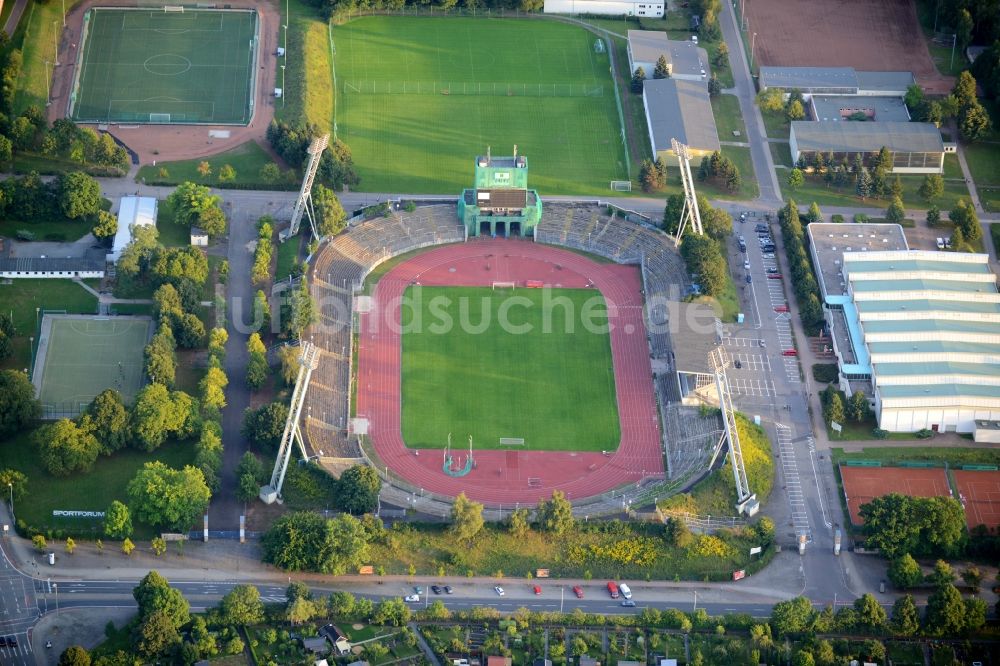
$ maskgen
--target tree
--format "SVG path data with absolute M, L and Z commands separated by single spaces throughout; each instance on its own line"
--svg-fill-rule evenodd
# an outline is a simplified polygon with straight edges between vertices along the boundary
M 211 174 L 212 171 L 211 166 L 208 161 L 200 161 L 197 170 L 198 174 L 203 178 L 208 178 Z
M 27 425 L 41 416 L 41 405 L 35 398 L 35 388 L 24 372 L 13 370 L 2 370 L 0 374 L 0 437 L 6 437 L 19 431 L 26 430 Z
M 172 469 L 159 461 L 147 462 L 128 484 L 127 492 L 137 516 L 143 522 L 176 530 L 186 530 L 203 514 L 208 505 L 211 494 L 200 469 L 187 465 L 181 470 Z
M 963 581 L 969 586 L 976 590 L 980 587 L 983 577 L 982 571 L 977 566 L 973 565 L 966 568 L 961 575 Z
M 205 375 L 199 383 L 199 388 L 201 393 L 203 406 L 212 409 L 221 410 L 226 406 L 226 402 L 224 390 L 228 384 L 228 379 L 222 369 L 215 367 L 209 367 Z
M 220 169 L 218 175 L 219 182 L 226 183 L 234 181 L 237 175 L 236 170 L 230 164 L 225 164 Z
M 857 615 L 857 626 L 871 632 L 876 632 L 881 630 L 885 626 L 887 619 L 885 610 L 874 596 L 870 593 L 866 593 L 854 601 L 854 609 Z
M 793 190 L 797 189 L 803 185 L 805 181 L 804 175 L 801 169 L 797 168 L 791 168 L 787 181 L 788 186 Z
M 373 512 L 377 507 L 379 494 L 381 490 L 382 483 L 377 471 L 373 467 L 366 465 L 354 465 L 343 472 L 337 483 L 337 503 L 340 509 L 351 514 L 361 514 Z
M 15 499 L 19 499 L 23 497 L 27 490 L 27 476 L 19 470 L 8 468 L 0 470 L 0 494 L 3 488 L 8 488 L 8 497 L 12 494 Z
M 657 191 L 663 188 L 665 184 L 665 180 L 661 171 L 655 162 L 647 158 L 642 160 L 640 167 L 640 172 L 639 179 L 644 191 L 649 192 Z
M 159 557 L 166 552 L 166 542 L 163 538 L 159 537 L 154 537 L 151 541 L 151 549 L 155 556 Z
M 40 552 L 45 550 L 47 545 L 45 536 L 38 534 L 32 537 L 32 543 L 34 548 Z
M 554 490 L 549 500 L 540 500 L 537 509 L 537 518 L 539 526 L 544 530 L 558 534 L 563 534 L 573 528 L 575 523 L 572 513 L 572 506 L 561 490 Z
M 263 343 L 260 336 L 257 332 L 254 332 L 249 336 L 246 348 L 248 353 L 252 354 L 255 353 L 260 353 L 262 354 L 266 352 L 266 348 Z
M 67 553 L 71 555 L 75 552 L 76 546 L 75 540 L 72 539 L 72 537 L 67 537 L 65 543 L 65 549 Z
M 287 296 L 282 308 L 282 328 L 285 335 L 294 338 L 301 338 L 303 330 L 316 320 L 316 310 L 309 289 L 307 280 L 303 277 L 298 288 L 290 291 L 286 291 Z
M 451 530 L 457 539 L 464 542 L 468 542 L 478 534 L 484 524 L 482 513 L 483 505 L 468 499 L 463 491 L 455 498 L 451 510 Z
M 121 449 L 127 443 L 129 415 L 119 392 L 113 389 L 107 389 L 96 395 L 84 413 L 81 423 L 95 436 L 100 445 L 102 453 L 109 454 Z
M 784 91 L 777 88 L 768 88 L 757 94 L 756 102 L 761 111 L 765 113 L 776 113 L 783 110 L 785 105 L 784 100 Z
M 792 666 L 815 666 L 816 662 L 813 654 L 811 651 L 802 649 L 796 652 L 792 660 Z
M 278 348 L 278 356 L 281 362 L 281 373 L 282 379 L 287 386 L 292 386 L 295 382 L 300 368 L 299 353 L 299 347 L 290 345 L 285 345 Z
M 270 368 L 267 362 L 265 354 L 260 352 L 251 352 L 248 357 L 247 361 L 245 381 L 247 386 L 252 390 L 258 390 L 264 383 L 270 374 Z
M 713 65 L 718 68 L 727 68 L 729 64 L 728 55 L 729 57 L 729 52 L 728 47 L 725 42 L 721 42 L 712 60 Z
M 409 607 L 398 597 L 383 600 L 377 605 L 372 619 L 377 624 L 385 624 L 398 627 L 406 625 L 409 621 L 411 615 Z
M 0 136 L 0 162 L 9 163 L 12 159 L 13 145 L 10 139 L 5 136 Z
M 839 392 L 834 391 L 829 394 L 829 398 L 824 406 L 823 413 L 824 421 L 829 424 L 833 422 L 842 423 L 845 421 L 845 410 L 843 400 Z
M 13 351 L 12 339 L 15 335 L 14 325 L 10 314 L 0 313 L 0 360 L 8 358 L 12 355 Z
M 959 133 L 962 139 L 969 142 L 976 141 L 984 136 L 991 128 L 991 121 L 988 113 L 982 105 L 977 102 L 963 108 L 959 113 L 958 121 Z
M 103 529 L 106 536 L 113 539 L 123 539 L 131 536 L 133 529 L 130 512 L 127 506 L 123 503 L 117 500 L 113 500 L 105 512 Z
M 197 218 L 197 226 L 211 237 L 216 238 L 222 236 L 226 233 L 227 225 L 225 214 L 219 206 L 212 206 L 199 212 Z
M 287 514 L 275 521 L 262 538 L 263 560 L 287 571 L 297 571 L 301 570 L 340 575 L 362 563 L 367 556 L 368 545 L 362 523 L 352 516 L 346 514 L 330 521 L 312 512 L 297 512 Z
M 91 233 L 99 240 L 103 240 L 113 238 L 117 232 L 118 222 L 117 216 L 107 211 L 99 210 L 96 215 L 94 224 L 91 229 Z
M 871 174 L 869 172 L 863 165 L 857 174 L 856 189 L 857 195 L 863 200 L 865 200 L 872 195 L 873 185 Z
M 204 210 L 218 206 L 220 198 L 212 194 L 208 187 L 189 182 L 183 182 L 167 198 L 167 204 L 174 213 L 174 223 L 191 226 L 198 220 L 199 214 Z
M 171 587 L 167 579 L 153 569 L 144 576 L 133 590 L 133 595 L 138 606 L 138 615 L 141 620 L 155 613 L 163 613 L 174 628 L 179 628 L 190 620 L 190 607 L 188 602 L 180 591 Z
M 279 444 L 288 415 L 288 407 L 282 402 L 273 402 L 252 410 L 248 409 L 245 413 L 241 432 L 242 436 L 256 446 L 266 451 L 275 449 Z
M 971 72 L 967 70 L 963 70 L 958 76 L 952 92 L 959 108 L 964 108 L 977 103 L 976 90 L 976 81 Z
M 926 215 L 926 219 L 928 226 L 933 227 L 940 223 L 940 211 L 937 206 L 931 205 L 928 209 Z
M 220 602 L 220 612 L 223 622 L 228 625 L 235 625 L 244 626 L 262 623 L 264 619 L 264 605 L 257 587 L 249 584 L 236 585 Z
M 889 206 L 886 215 L 887 221 L 894 223 L 901 223 L 905 217 L 905 211 L 901 199 L 897 196 L 895 196 Z
M 72 646 L 63 651 L 59 658 L 58 666 L 91 666 L 92 661 L 89 653 L 85 648 L 78 646 Z
M 82 172 L 70 172 L 60 175 L 57 182 L 58 204 L 61 212 L 67 219 L 76 219 L 97 214 L 101 206 L 101 192 L 99 183 L 92 177 Z
M 68 476 L 76 472 L 89 472 L 102 448 L 96 438 L 87 430 L 79 427 L 75 422 L 68 419 L 62 419 L 51 424 L 43 426 L 35 432 L 35 440 L 39 449 L 42 462 L 48 472 L 54 476 Z
M 708 92 L 711 97 L 716 97 L 722 93 L 722 85 L 717 76 L 713 73 L 708 82 Z
M 277 182 L 281 177 L 281 171 L 277 164 L 270 162 L 260 167 L 259 176 L 264 182 L 269 184 Z
M 152 381 L 166 387 L 172 386 L 175 380 L 176 366 L 176 360 L 174 354 L 176 347 L 176 342 L 168 324 L 164 321 L 158 330 L 144 350 L 145 371 Z
M 929 203 L 943 195 L 944 191 L 944 186 L 943 177 L 939 174 L 927 174 L 917 192 L 923 200 Z
M 927 577 L 927 581 L 936 587 L 940 587 L 948 584 L 952 584 L 956 579 L 956 575 L 949 563 L 940 559 L 936 561 L 932 571 Z
M 805 111 L 802 102 L 796 99 L 790 100 L 785 110 L 785 116 L 788 121 L 797 121 L 805 119 Z
M 775 633 L 779 636 L 805 631 L 811 624 L 815 614 L 809 599 L 801 595 L 790 600 L 780 602 L 774 605 L 772 612 L 770 624 Z
M 896 588 L 903 589 L 907 589 L 918 585 L 923 579 L 923 574 L 919 565 L 908 552 L 890 562 L 887 573 L 889 579 Z
M 187 349 L 193 349 L 201 346 L 205 336 L 204 324 L 198 316 L 192 313 L 185 313 L 176 323 L 176 338 L 180 347 Z
M 529 511 L 524 508 L 520 508 L 510 513 L 508 520 L 508 529 L 514 536 L 518 538 L 522 537 L 531 529 L 528 521 Z
M 213 328 L 209 333 L 209 338 L 207 347 L 208 355 L 219 362 L 220 366 L 225 356 L 225 346 L 228 340 L 228 332 L 223 328 Z
M 127 556 L 130 556 L 133 551 L 135 547 L 134 543 L 127 536 L 123 541 L 121 545 L 121 552 Z
M 906 636 L 913 636 L 919 629 L 920 615 L 913 598 L 909 593 L 895 600 L 891 614 L 891 619 L 890 626 L 893 632 L 899 635 Z
M 159 447 L 171 435 L 179 431 L 184 425 L 188 415 L 181 400 L 177 399 L 179 395 L 186 395 L 179 392 L 170 393 L 162 383 L 151 383 L 139 391 L 132 412 L 130 429 L 133 443 L 141 450 L 152 451 Z
M 150 658 L 156 657 L 181 641 L 177 628 L 171 621 L 170 617 L 161 610 L 150 614 L 141 619 L 137 628 L 136 645 L 140 653 Z
M 633 94 L 642 94 L 644 85 L 644 81 L 646 78 L 645 70 L 640 66 L 634 70 L 630 85 L 630 89 Z
M 959 635 L 965 630 L 966 624 L 965 620 L 966 610 L 959 592 L 950 582 L 939 586 L 928 598 L 925 622 L 927 632 L 936 635 Z
M 271 319 L 271 314 L 270 305 L 267 297 L 263 290 L 258 290 L 255 295 L 253 307 L 253 322 L 252 326 L 256 329 L 266 331 L 270 329 Z
M 670 68 L 665 57 L 662 53 L 657 60 L 655 66 L 653 79 L 664 79 L 670 77 Z
M 317 217 L 317 230 L 321 236 L 332 236 L 341 232 L 346 226 L 347 215 L 334 191 L 318 183 L 314 188 L 312 196 Z

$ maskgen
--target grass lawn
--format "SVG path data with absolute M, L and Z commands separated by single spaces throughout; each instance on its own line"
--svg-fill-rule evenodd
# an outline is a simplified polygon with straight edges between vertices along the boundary
M 12 40 L 15 47 L 22 49 L 23 63 L 17 82 L 14 100 L 14 115 L 20 115 L 30 104 L 44 109 L 47 99 L 46 78 L 50 77 L 51 73 L 45 62 L 56 62 L 55 40 L 61 30 L 61 25 L 63 5 L 59 3 L 30 1 L 26 7 Z M 68 13 L 77 4 L 79 0 L 69 0 L 65 5 L 65 9 Z
M 887 655 L 895 666 L 924 666 L 924 660 L 922 647 L 919 643 L 886 642 Z
M 768 143 L 772 158 L 775 166 L 783 166 L 791 170 L 794 165 L 791 155 L 789 142 L 770 142 Z M 779 182 L 781 179 L 781 174 L 779 174 Z
M 491 145 L 495 154 L 509 154 L 515 143 L 532 168 L 529 185 L 547 194 L 590 194 L 607 192 L 611 180 L 626 179 L 626 166 L 607 53 L 594 53 L 594 35 L 578 27 L 552 21 L 521 21 L 514 19 L 368 17 L 357 19 L 335 29 L 337 90 L 337 120 L 341 138 L 350 145 L 364 190 L 454 193 L 472 182 L 473 158 Z M 420 92 L 402 94 L 403 86 Z M 494 52 L 505 51 L 504 59 L 495 58 Z
M 68 313 L 83 314 L 95 314 L 97 310 L 97 298 L 75 283 L 69 280 L 51 279 L 18 279 L 7 285 L 0 285 L 0 307 L 6 312 L 12 312 L 15 331 L 15 337 L 13 341 L 14 353 L 11 357 L 0 362 L 0 368 L 28 369 L 31 356 L 29 336 L 36 336 L 36 307 L 52 310 L 64 310 Z
M 965 464 L 1000 464 L 1000 451 L 994 449 L 939 447 L 882 447 L 876 444 L 858 451 L 846 451 L 842 448 L 831 447 L 831 460 L 834 466 L 848 460 L 869 460 L 878 461 L 885 465 L 904 461 L 947 462 L 953 466 Z
M 723 94 L 710 98 L 717 127 L 720 141 L 728 141 L 745 142 L 747 137 L 745 125 L 741 113 L 738 98 L 732 95 Z M 733 131 L 738 131 L 740 135 L 734 135 Z
M 282 24 L 290 26 L 287 32 L 287 51 L 291 56 L 278 63 L 277 79 L 278 85 L 283 87 L 283 97 L 275 108 L 276 118 L 293 124 L 302 123 L 314 124 L 321 128 L 331 128 L 336 117 L 335 104 L 339 103 L 332 85 L 332 70 L 330 30 L 315 8 L 302 0 L 290 0 L 282 5 Z M 280 67 L 283 63 L 286 67 L 283 74 Z M 286 17 L 284 10 L 287 7 L 289 13 Z
M 263 148 L 254 141 L 248 141 L 230 150 L 208 158 L 169 162 L 158 162 L 156 166 L 146 165 L 140 168 L 137 178 L 144 182 L 153 182 L 166 185 L 188 181 L 210 186 L 220 186 L 218 175 L 221 167 L 228 164 L 236 170 L 236 178 L 231 183 L 241 185 L 256 185 L 264 183 L 258 174 L 264 165 L 274 162 Z M 204 178 L 198 171 L 198 166 L 203 161 L 208 161 L 212 172 Z M 168 177 L 162 179 L 158 174 L 161 168 L 167 169 Z
M 586 330 L 590 322 L 605 322 L 606 304 L 598 291 L 582 289 L 522 290 L 517 293 L 517 312 L 508 312 L 503 302 L 514 297 L 508 292 L 496 292 L 489 288 L 409 287 L 405 294 L 421 324 L 405 320 L 402 341 L 402 434 L 408 446 L 416 448 L 445 448 L 449 433 L 455 433 L 454 445 L 461 450 L 470 435 L 477 449 L 501 448 L 499 438 L 523 438 L 527 450 L 571 450 L 596 451 L 617 449 L 620 437 L 610 339 L 604 330 Z M 498 322 L 480 333 L 471 327 L 482 322 Z
M 298 257 L 302 236 L 298 235 L 293 238 L 277 245 L 276 269 L 274 281 L 278 282 L 287 278 L 290 274 Z
M 761 112 L 766 132 L 767 137 L 775 139 L 788 140 L 790 131 L 790 125 L 783 112 L 769 113 L 765 112 Z
M 174 213 L 172 208 L 166 200 L 162 200 L 158 203 L 156 224 L 158 233 L 158 241 L 165 247 L 185 247 L 190 245 L 190 228 L 184 225 L 174 223 Z
M 652 149 L 647 128 L 642 96 L 632 93 L 628 84 L 631 78 L 631 74 L 628 70 L 627 40 L 623 38 L 613 40 L 619 79 L 623 82 L 619 89 L 624 114 L 631 161 L 631 174 L 637 182 L 642 158 L 652 155 Z M 676 182 L 676 191 L 680 191 L 679 176 Z
M 113 313 L 120 315 L 141 315 L 152 316 L 153 306 L 150 304 L 139 304 L 119 303 L 111 306 Z
M 586 23 L 615 34 L 626 39 L 628 30 L 636 30 L 640 29 L 639 20 L 633 17 L 627 17 L 623 14 L 621 18 L 591 18 L 581 19 Z
M 15 238 L 18 231 L 23 230 L 33 233 L 36 241 L 74 242 L 91 232 L 91 226 L 84 220 L 67 220 L 63 218 L 54 220 L 39 220 L 25 221 L 9 219 L 0 221 L 0 236 Z
M 787 185 L 787 173 L 779 177 L 783 199 L 790 197 L 800 202 L 809 203 L 814 201 L 820 205 L 867 207 L 874 208 L 887 208 L 890 202 L 888 198 L 879 199 L 869 198 L 863 201 L 856 195 L 853 184 L 839 188 L 833 185 L 828 186 L 821 176 L 806 174 L 805 184 L 794 190 Z M 918 190 L 924 179 L 924 175 L 900 175 L 903 186 L 903 203 L 905 208 L 926 209 L 928 204 L 918 195 Z M 946 180 L 944 194 L 933 202 L 941 211 L 953 209 L 961 197 L 967 200 L 970 196 L 963 180 Z
M 14 437 L 0 442 L 0 468 L 12 467 L 21 471 L 28 477 L 28 490 L 30 501 L 15 502 L 16 516 L 28 525 L 41 530 L 64 530 L 85 536 L 100 537 L 100 520 L 80 518 L 55 519 L 52 510 L 85 510 L 104 511 L 113 499 L 127 501 L 126 486 L 145 462 L 159 460 L 176 469 L 194 461 L 194 448 L 191 442 L 171 442 L 150 453 L 125 448 L 112 456 L 100 456 L 90 473 L 62 478 L 49 475 L 42 466 L 30 433 L 22 433 Z M 147 540 L 156 534 L 157 530 L 133 520 L 136 530 L 132 541 Z

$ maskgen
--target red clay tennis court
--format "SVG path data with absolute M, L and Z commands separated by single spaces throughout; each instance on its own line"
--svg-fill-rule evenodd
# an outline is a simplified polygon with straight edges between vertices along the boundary
M 943 468 L 866 467 L 841 465 L 840 469 L 846 499 L 852 523 L 856 525 L 863 525 L 860 515 L 860 507 L 875 498 L 893 493 L 917 497 L 951 496 L 946 474 Z
M 1000 471 L 976 471 L 954 470 L 953 474 L 961 500 L 965 509 L 968 527 L 972 528 L 982 524 L 990 528 L 1000 527 Z

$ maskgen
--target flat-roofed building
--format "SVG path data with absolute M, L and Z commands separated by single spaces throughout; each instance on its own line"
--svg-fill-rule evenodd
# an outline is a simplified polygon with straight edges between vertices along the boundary
M 858 71 L 850 67 L 790 67 L 764 66 L 759 69 L 759 81 L 761 90 L 778 87 L 786 92 L 797 90 L 807 96 L 812 94 L 878 96 L 904 96 L 909 86 L 916 83 L 912 73 L 891 71 Z
M 850 164 L 858 154 L 866 164 L 874 159 L 882 147 L 886 147 L 893 155 L 891 173 L 943 173 L 945 149 L 939 129 L 931 123 L 899 122 L 878 122 L 792 121 L 789 140 L 792 157 L 796 162 L 803 156 L 808 163 L 814 160 L 816 153 L 833 154 L 835 162 L 845 158 Z
M 672 147 L 671 138 L 689 146 L 692 164 L 698 165 L 704 157 L 721 148 L 716 125 L 707 88 L 699 83 L 670 78 L 644 81 L 643 100 L 649 134 L 654 158 L 677 159 Z
M 902 97 L 890 96 L 819 95 L 812 95 L 808 103 L 812 119 L 818 121 L 863 121 L 886 122 L 909 122 L 911 118 Z
M 597 14 L 615 16 L 628 16 L 661 18 L 664 16 L 665 2 L 648 0 L 544 0 L 543 13 L 572 14 Z
M 691 41 L 672 40 L 668 39 L 667 33 L 659 31 L 629 30 L 627 44 L 630 72 L 634 72 L 641 66 L 647 79 L 653 78 L 657 61 L 662 55 L 665 59 L 671 78 L 692 81 L 705 81 L 707 86 L 708 66 L 708 58 L 707 51 Z

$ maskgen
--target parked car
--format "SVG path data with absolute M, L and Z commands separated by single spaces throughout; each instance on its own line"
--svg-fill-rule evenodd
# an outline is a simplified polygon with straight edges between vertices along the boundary
M 607 589 L 612 599 L 618 599 L 620 595 L 618 585 L 614 582 L 610 580 L 607 584 Z
M 763 259 L 769 260 L 773 260 L 775 257 L 774 253 L 766 252 L 762 255 Z
M 734 363 L 734 367 L 738 369 L 742 368 L 742 364 L 741 360 L 735 358 Z
M 745 280 L 747 284 L 751 284 L 752 282 L 752 275 L 749 273 L 748 272 L 745 276 Z
M 750 264 L 748 259 L 745 259 L 743 265 L 745 270 L 750 270 Z
M 418 603 L 420 600 L 420 596 L 416 594 L 412 594 L 404 596 L 404 601 L 410 603 Z
M 768 228 L 767 224 L 759 223 L 755 225 L 755 231 L 758 232 L 768 232 Z
M 636 607 L 636 603 L 635 601 L 630 599 L 627 599 L 621 602 L 621 606 L 626 607 Z
M 449 595 L 453 594 L 453 590 L 452 586 L 448 585 L 445 585 L 444 588 L 445 593 Z
M 584 594 L 583 589 L 579 586 L 575 586 L 571 589 L 576 596 L 576 597 L 580 599 L 584 598 Z
M 418 586 L 414 586 L 413 590 L 416 594 L 420 595 L 424 593 L 424 589 L 422 587 Z
M 535 585 L 533 587 L 533 591 L 535 595 L 541 595 L 542 591 L 540 587 L 541 586 Z
M 776 274 L 779 272 L 778 268 L 774 267 L 770 267 L 766 269 L 766 272 L 770 274 Z
M 432 585 L 431 587 L 431 591 L 436 595 L 440 595 L 442 591 L 441 587 L 437 585 Z
M 787 349 L 782 351 L 782 356 L 790 357 L 794 357 L 797 356 L 797 350 L 793 349 Z
M 619 585 L 619 589 L 622 596 L 627 600 L 632 598 L 632 593 L 628 585 L 624 583 Z
M 782 278 L 782 274 L 778 273 L 770 273 L 767 275 L 768 279 L 780 279 Z
M 747 251 L 747 247 L 744 242 L 739 244 L 739 249 L 741 253 L 746 253 Z
M 780 305 L 774 307 L 774 311 L 778 313 L 788 313 L 789 311 L 789 306 L 787 305 Z
M 495 586 L 494 589 L 497 594 L 497 595 L 502 597 L 506 595 L 504 589 L 500 586 Z

